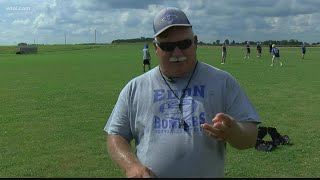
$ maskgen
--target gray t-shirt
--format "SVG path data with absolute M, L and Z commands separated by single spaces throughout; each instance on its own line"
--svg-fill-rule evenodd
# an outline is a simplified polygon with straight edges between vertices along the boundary
M 120 135 L 129 140 L 135 139 L 136 146 L 136 154 L 141 163 L 150 168 L 159 177 L 224 177 L 225 143 L 219 141 L 207 136 L 204 131 L 200 128 L 200 124 L 207 123 L 212 124 L 212 120 L 216 114 L 222 112 L 227 114 L 239 121 L 243 121 L 259 123 L 262 122 L 254 107 L 238 83 L 230 74 L 202 62 L 199 62 L 183 99 L 183 105 L 182 109 L 184 118 L 190 129 L 185 130 L 178 125 L 180 117 L 178 106 L 178 100 L 164 81 L 161 75 L 158 67 L 130 81 L 123 89 L 104 129 L 107 133 L 112 134 Z M 192 73 L 184 77 L 171 80 L 167 79 L 169 85 L 176 94 L 180 97 Z

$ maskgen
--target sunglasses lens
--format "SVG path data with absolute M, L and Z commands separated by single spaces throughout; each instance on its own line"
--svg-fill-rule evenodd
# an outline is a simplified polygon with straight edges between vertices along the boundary
M 176 46 L 175 43 L 171 43 L 169 42 L 167 43 L 159 43 L 159 47 L 163 50 L 169 52 L 173 51 Z
M 190 39 L 188 39 L 181 41 L 177 42 L 177 47 L 178 45 L 179 49 L 183 50 L 189 48 L 191 46 L 192 42 Z
M 184 40 L 176 42 L 165 42 L 157 43 L 157 44 L 163 51 L 170 52 L 174 51 L 174 50 L 177 45 L 179 49 L 183 50 L 188 48 L 192 45 L 192 41 L 193 40 L 187 39 L 185 40 Z

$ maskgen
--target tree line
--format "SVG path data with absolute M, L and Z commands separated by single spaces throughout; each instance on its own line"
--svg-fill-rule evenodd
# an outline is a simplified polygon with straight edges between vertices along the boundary
M 291 39 L 289 40 L 274 40 L 256 41 L 249 41 L 249 44 L 254 45 L 252 44 L 257 44 L 257 42 L 259 42 L 263 45 L 275 44 L 279 45 L 288 46 L 299 46 L 304 42 L 295 39 Z M 123 43 L 152 43 L 154 39 L 153 38 L 139 37 L 141 38 L 125 39 L 120 39 L 114 40 L 111 42 L 112 44 Z M 241 42 L 237 42 L 233 40 L 231 41 L 228 39 L 223 40 L 225 41 L 217 40 L 211 43 L 205 43 L 200 41 L 198 44 L 201 45 L 221 45 L 224 43 L 227 45 L 232 45 L 236 46 L 239 45 L 243 45 L 247 44 L 247 41 Z M 306 43 L 304 44 L 309 45 L 320 45 L 320 42 L 315 42 L 317 43 L 310 43 L 312 44 Z
M 140 37 L 141 38 L 127 39 L 120 39 L 114 40 L 111 42 L 112 44 L 123 43 L 137 43 L 141 42 L 146 43 L 152 43 L 153 39 L 154 38 L 150 38 Z
M 265 45 L 274 44 L 286 46 L 299 46 L 304 42 L 295 39 L 291 39 L 289 40 L 274 40 L 256 41 L 249 41 L 249 44 L 257 44 L 259 42 L 262 44 L 260 45 Z M 215 40 L 217 41 L 210 43 L 213 45 L 220 45 L 224 43 L 227 45 L 243 45 L 247 44 L 248 41 L 240 42 L 235 42 L 234 40 L 230 41 L 228 40 L 230 39 L 225 39 L 225 40 L 221 42 L 220 40 Z M 320 43 L 320 42 L 315 43 L 311 43 L 311 44 L 305 42 L 305 45 L 319 45 Z M 198 43 L 200 44 L 207 45 L 211 44 L 200 42 Z

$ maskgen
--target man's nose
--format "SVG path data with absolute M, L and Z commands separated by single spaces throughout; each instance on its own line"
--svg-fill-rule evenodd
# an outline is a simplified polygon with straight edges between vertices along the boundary
M 177 47 L 179 46 L 176 46 L 173 51 L 173 55 L 177 57 L 179 57 L 179 55 L 182 55 L 182 51 Z

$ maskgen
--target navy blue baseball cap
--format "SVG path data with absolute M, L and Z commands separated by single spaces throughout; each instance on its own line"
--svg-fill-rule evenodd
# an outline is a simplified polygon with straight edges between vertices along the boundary
M 168 7 L 162 10 L 155 16 L 153 24 L 154 33 L 154 37 L 156 37 L 167 29 L 174 26 L 179 26 L 192 27 L 192 26 L 187 17 L 183 11 L 177 8 L 173 7 Z

